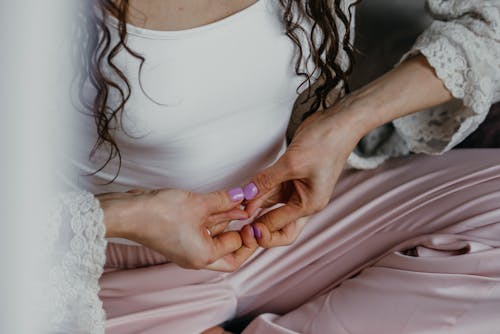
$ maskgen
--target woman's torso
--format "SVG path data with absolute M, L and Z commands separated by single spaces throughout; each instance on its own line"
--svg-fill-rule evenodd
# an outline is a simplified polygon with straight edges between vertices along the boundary
M 127 45 L 146 59 L 139 77 L 139 60 L 122 51 L 114 61 L 128 78 L 131 88 L 131 95 L 123 113 L 123 131 L 117 131 L 114 135 L 122 156 L 121 170 L 113 184 L 104 185 L 115 177 L 118 167 L 118 159 L 113 160 L 101 171 L 92 176 L 83 176 L 98 169 L 108 156 L 106 150 L 100 149 L 91 161 L 88 156 L 97 138 L 93 117 L 80 115 L 77 126 L 81 135 L 72 158 L 80 177 L 72 186 L 96 193 L 126 190 L 132 188 L 176 188 L 204 192 L 235 186 L 250 178 L 259 170 L 274 162 L 285 149 L 285 134 L 298 87 L 303 79 L 295 73 L 295 45 L 285 34 L 278 1 L 260 0 L 254 3 L 241 1 L 243 9 L 228 16 L 223 14 L 220 20 L 197 27 L 174 31 L 156 31 L 129 25 Z M 116 19 L 111 19 L 109 26 L 116 39 Z

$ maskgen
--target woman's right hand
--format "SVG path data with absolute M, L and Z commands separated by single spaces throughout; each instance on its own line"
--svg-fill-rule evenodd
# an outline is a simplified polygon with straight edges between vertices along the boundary
M 138 242 L 147 247 L 158 252 L 184 268 L 197 269 L 209 269 L 219 271 L 233 271 L 239 268 L 244 261 L 251 256 L 258 246 L 251 226 L 247 225 L 239 232 L 234 231 L 223 232 L 231 220 L 248 218 L 247 213 L 239 208 L 243 198 L 243 193 L 219 191 L 207 194 L 201 194 L 175 189 L 163 190 L 132 190 L 126 193 L 110 193 L 97 195 L 104 213 L 104 222 L 106 226 L 106 237 L 119 237 Z

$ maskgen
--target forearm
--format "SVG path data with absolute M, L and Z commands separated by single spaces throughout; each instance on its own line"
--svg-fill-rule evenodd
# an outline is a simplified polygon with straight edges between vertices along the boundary
M 453 97 L 439 78 L 435 75 L 434 71 L 423 56 L 419 55 L 408 60 L 371 83 L 347 96 L 340 104 L 327 111 L 335 116 L 336 123 L 340 120 L 355 130 L 359 137 L 382 125 L 395 119 L 449 101 Z

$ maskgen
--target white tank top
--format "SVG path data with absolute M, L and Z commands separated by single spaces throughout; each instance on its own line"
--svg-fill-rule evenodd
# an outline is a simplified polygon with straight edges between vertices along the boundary
M 303 79 L 295 74 L 296 49 L 294 43 L 285 35 L 278 1 L 260 0 L 249 7 L 222 20 L 196 28 L 178 31 L 154 31 L 128 25 L 128 46 L 146 58 L 139 81 L 139 61 L 122 51 L 114 61 L 129 79 L 132 93 L 123 113 L 124 131 L 117 131 L 114 136 L 122 155 L 121 171 L 113 184 L 104 185 L 114 177 L 118 167 L 118 159 L 111 161 L 105 169 L 92 176 L 83 176 L 95 171 L 108 155 L 101 149 L 91 162 L 89 154 L 97 138 L 93 117 L 80 114 L 77 124 L 81 136 L 74 148 L 72 162 L 80 175 L 71 186 L 95 193 L 127 190 L 131 188 L 176 188 L 201 192 L 206 192 L 238 186 L 275 161 L 286 149 L 285 134 L 298 88 Z M 110 23 L 111 30 L 116 36 L 116 21 Z

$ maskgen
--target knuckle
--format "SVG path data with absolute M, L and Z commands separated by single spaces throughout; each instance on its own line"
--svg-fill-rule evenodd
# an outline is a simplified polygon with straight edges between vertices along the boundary
M 225 194 L 221 192 L 219 193 L 217 193 L 217 203 L 218 207 L 223 208 L 224 208 L 228 207 L 230 203 L 227 198 Z
M 263 173 L 258 176 L 256 182 L 259 189 L 269 190 L 270 189 L 273 187 L 273 176 L 267 173 Z
M 270 233 L 272 233 L 280 229 L 279 222 L 274 221 L 271 217 L 266 217 L 260 221 L 267 229 Z
M 220 209 L 222 206 L 222 202 L 220 197 L 218 193 L 211 193 L 207 199 L 207 207 L 210 209 L 220 210 Z
M 196 258 L 197 259 L 192 259 L 190 264 L 192 268 L 197 269 L 202 269 L 209 265 L 209 264 L 213 262 L 210 256 L 205 255 L 201 255 Z
M 271 223 L 272 221 L 270 219 L 269 215 L 265 215 L 261 217 L 257 221 L 263 225 L 265 225 L 265 227 L 270 228 Z
M 201 261 L 197 259 L 190 259 L 192 260 L 188 261 L 188 266 L 186 267 L 193 269 L 202 269 L 203 267 L 203 265 Z
M 271 248 L 273 246 L 270 241 L 264 240 L 259 240 L 258 242 L 259 246 L 265 249 Z
M 209 209 L 209 205 L 205 199 L 199 195 L 194 193 L 190 193 L 189 197 L 190 205 L 191 209 L 195 211 L 197 213 L 205 215 L 208 213 Z
M 211 193 L 209 199 L 212 205 L 208 205 L 208 210 L 211 207 L 217 210 L 222 211 L 230 207 L 230 206 L 232 202 L 228 200 L 228 199 L 227 195 L 223 192 L 221 191 Z
M 189 262 L 177 262 L 177 265 L 182 268 L 185 269 L 197 269 L 195 268 L 194 268 L 192 264 Z

